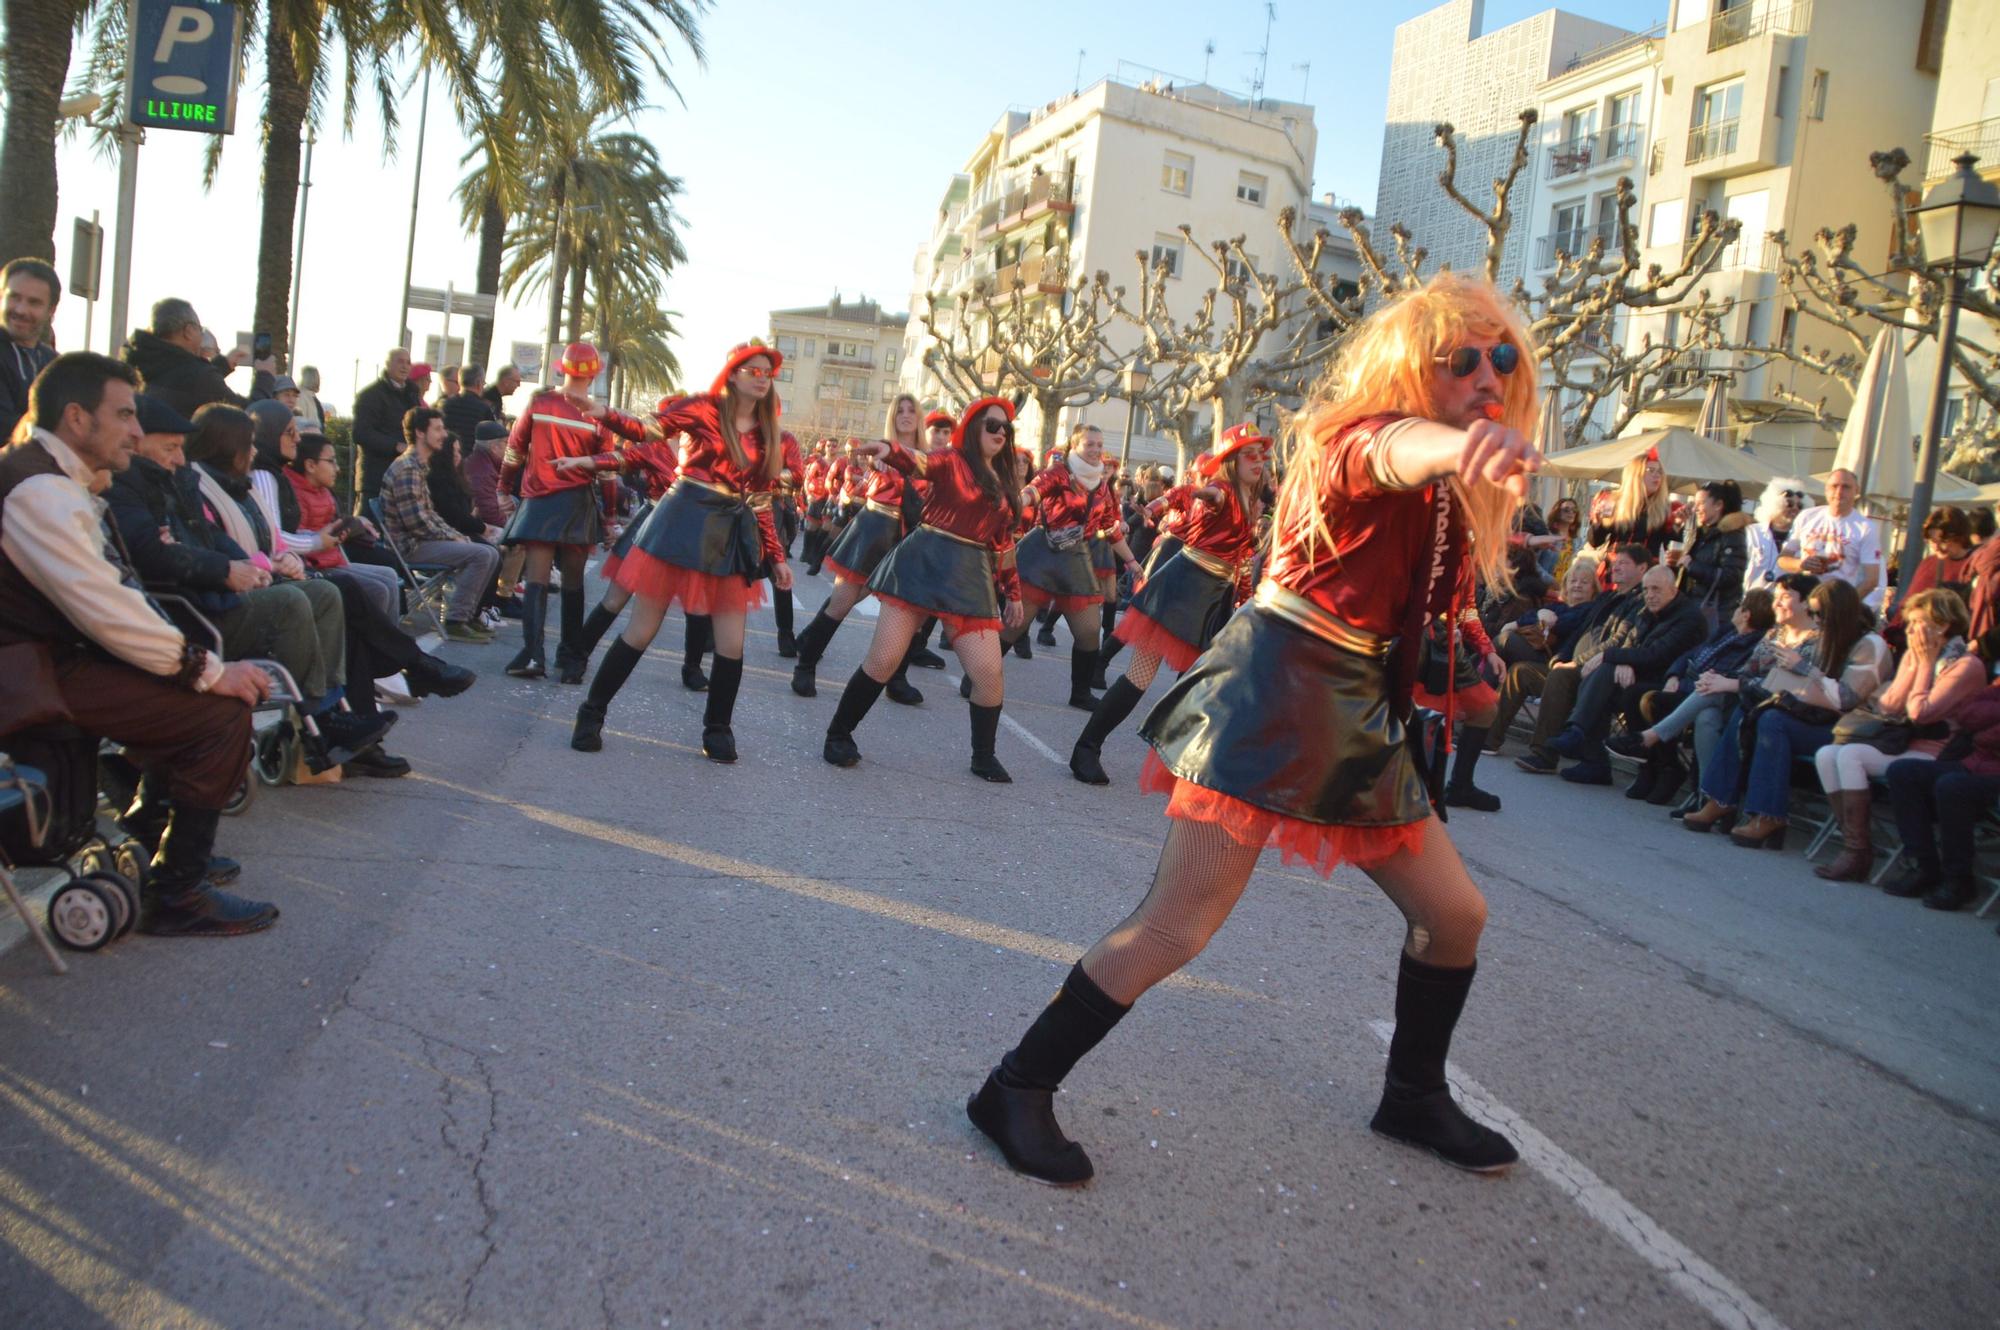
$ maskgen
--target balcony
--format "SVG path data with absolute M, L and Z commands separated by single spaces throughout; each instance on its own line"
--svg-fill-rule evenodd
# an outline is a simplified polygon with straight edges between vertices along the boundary
M 1581 138 L 1552 146 L 1548 150 L 1548 179 L 1555 180 L 1579 174 L 1589 169 L 1595 157 L 1595 136 Z
M 1736 151 L 1739 139 L 1740 118 L 1729 119 L 1697 126 L 1689 133 L 1686 160 L 1686 164 L 1691 165 L 1725 156 Z
M 1011 299 L 1018 283 L 1024 297 L 1032 298 L 1037 295 L 1061 295 L 1066 289 L 1063 268 L 1042 255 L 1034 255 L 999 268 L 995 274 L 992 290 L 988 298 L 992 302 Z
M 1644 141 L 1643 129 L 1635 123 L 1615 125 L 1602 133 L 1583 137 L 1552 146 L 1548 150 L 1547 180 L 1556 180 L 1579 175 L 1595 169 L 1613 165 L 1630 165 L 1636 158 Z
M 983 240 L 1053 213 L 1074 213 L 1073 182 L 1070 176 L 1045 173 L 1035 177 L 1023 188 L 1012 190 L 979 211 L 977 235 Z
M 1803 35 L 1810 29 L 1812 7 L 1811 0 L 1802 0 L 1789 4 L 1778 3 L 1774 0 L 1758 0 L 1754 3 L 1744 3 L 1718 13 L 1710 20 L 1707 48 L 1712 53 L 1764 35 L 1783 36 Z
M 1601 240 L 1608 248 L 1616 242 L 1616 219 L 1607 219 L 1590 226 L 1555 231 L 1541 237 L 1537 242 L 1537 268 L 1546 269 L 1556 266 L 1558 252 L 1574 257 L 1583 255 L 1593 242 Z
M 863 354 L 855 357 L 838 356 L 829 354 L 822 358 L 822 364 L 827 367 L 872 372 L 876 368 L 871 349 Z
M 1722 248 L 1712 271 L 1744 270 L 1769 272 L 1778 270 L 1782 265 L 1782 250 L 1767 234 L 1757 235 L 1739 235 L 1737 239 Z M 1683 242 L 1682 251 L 1683 262 L 1696 247 L 1696 239 L 1691 237 Z
M 2000 116 L 1946 130 L 1926 134 L 1927 153 L 1924 172 L 1924 183 L 1927 187 L 1955 171 L 1954 158 L 1969 151 L 1980 159 L 1974 171 L 1990 178 L 1995 170 L 2000 168 Z

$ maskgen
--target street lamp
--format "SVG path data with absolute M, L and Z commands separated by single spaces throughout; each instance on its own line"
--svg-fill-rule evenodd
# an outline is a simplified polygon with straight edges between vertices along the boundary
M 1930 191 L 1914 212 L 1928 266 L 1948 272 L 1938 338 L 1938 360 L 1933 382 L 1928 419 L 1921 444 L 1904 545 L 1900 583 L 1901 594 L 1906 597 L 1924 547 L 1923 526 L 1929 513 L 1938 461 L 1938 448 L 1947 399 L 1958 310 L 1964 292 L 1967 272 L 1983 267 L 1990 259 L 2000 231 L 2000 190 L 1973 172 L 1977 157 L 1968 152 L 1953 160 L 1958 169 Z
M 1121 468 L 1129 463 L 1129 452 L 1135 428 L 1138 399 L 1150 382 L 1150 366 L 1135 357 L 1122 372 L 1121 381 L 1124 394 L 1128 402 L 1128 420 L 1120 454 Z

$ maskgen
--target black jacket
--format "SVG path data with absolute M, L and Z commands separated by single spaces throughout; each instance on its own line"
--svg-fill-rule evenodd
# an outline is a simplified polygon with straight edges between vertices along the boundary
M 407 381 L 399 385 L 383 377 L 362 391 L 355 401 L 352 431 L 354 442 L 361 455 L 360 498 L 373 498 L 379 494 L 382 475 L 404 448 L 403 418 L 418 403 L 418 394 Z
M 270 374 L 257 370 L 251 395 L 246 398 L 235 393 L 226 383 L 226 360 L 209 361 L 143 329 L 133 333 L 124 350 L 123 359 L 144 377 L 144 392 L 164 402 L 189 418 L 202 406 L 218 401 L 239 407 L 270 397 L 275 380 Z
M 1603 663 L 1609 666 L 1630 665 L 1641 682 L 1663 682 L 1670 665 L 1681 655 L 1702 643 L 1707 634 L 1706 621 L 1695 601 L 1683 592 L 1675 597 L 1661 612 L 1644 611 L 1636 618 L 1630 640 L 1607 648 L 1603 654 Z
M 0 446 L 4 446 L 28 408 L 29 389 L 34 379 L 56 356 L 55 350 L 48 345 L 22 346 L 7 339 L 0 339 Z
M 1681 679 L 1683 695 L 1691 694 L 1700 676 L 1708 672 L 1734 676 L 1746 665 L 1753 650 L 1765 635 L 1763 631 L 1755 630 L 1739 633 L 1732 624 L 1724 623 L 1707 642 L 1682 654 L 1669 668 L 1667 677 Z
M 458 437 L 464 446 L 464 451 L 469 453 L 476 440 L 476 427 L 482 422 L 497 421 L 498 417 L 490 403 L 477 392 L 463 392 L 446 398 L 440 407 L 447 430 Z
M 1641 590 L 1636 587 L 1628 591 L 1601 594 L 1588 604 L 1590 611 L 1578 632 L 1558 649 L 1554 661 L 1584 663 L 1610 647 L 1629 643 L 1634 638 L 1636 622 L 1645 611 Z
M 134 457 L 128 470 L 116 474 L 104 497 L 138 574 L 148 586 L 184 595 L 206 614 L 222 614 L 235 609 L 241 598 L 226 587 L 231 562 L 249 560 L 249 556 L 203 515 L 194 471 L 188 466 L 175 473 L 144 457 Z
M 1713 601 L 1719 621 L 1726 621 L 1732 616 L 1743 595 L 1743 580 L 1748 560 L 1746 528 L 1755 520 L 1750 514 L 1738 512 L 1724 515 L 1716 525 L 1700 528 L 1682 566 L 1680 595 L 1698 604 Z

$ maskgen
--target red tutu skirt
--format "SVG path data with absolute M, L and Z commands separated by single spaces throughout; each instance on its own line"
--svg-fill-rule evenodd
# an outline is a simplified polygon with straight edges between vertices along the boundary
M 1384 826 L 1357 826 L 1313 823 L 1274 813 L 1178 777 L 1149 749 L 1144 758 L 1138 784 L 1143 792 L 1168 794 L 1167 816 L 1218 825 L 1242 846 L 1258 848 L 1277 847 L 1286 864 L 1306 866 L 1325 878 L 1343 862 L 1366 870 L 1404 852 L 1417 853 L 1422 847 L 1426 821 Z
M 1101 593 L 1077 595 L 1066 595 L 1051 593 L 1024 580 L 1021 584 L 1023 601 L 1037 612 L 1053 602 L 1059 613 L 1066 615 L 1088 609 L 1102 604 L 1103 598 Z
M 635 546 L 617 566 L 614 579 L 616 584 L 635 595 L 666 605 L 679 601 L 684 613 L 692 615 L 738 614 L 765 604 L 764 581 L 747 583 L 739 576 L 718 576 L 670 564 Z
M 1135 607 L 1128 607 L 1120 617 L 1112 635 L 1136 652 L 1150 652 L 1158 656 L 1177 673 L 1184 673 L 1200 654 L 1199 648 L 1186 642 Z
M 867 575 L 858 573 L 844 566 L 829 555 L 823 560 L 825 567 L 829 569 L 837 582 L 843 581 L 850 584 L 865 585 L 869 579 Z
M 615 583 L 618 571 L 624 561 L 624 556 L 617 553 L 609 553 L 602 561 L 599 571 L 600 575 L 605 581 Z
M 983 632 L 999 632 L 1002 626 L 1000 619 L 956 614 L 946 611 L 928 608 L 876 590 L 874 594 L 880 604 L 896 608 L 918 616 L 935 617 L 949 632 L 953 638 Z
M 1455 691 L 1456 714 L 1461 717 L 1497 707 L 1499 694 L 1496 688 L 1482 679 L 1474 683 L 1459 686 Z M 1441 713 L 1447 712 L 1446 699 L 1433 694 L 1418 684 L 1413 691 L 1413 700 L 1416 705 Z

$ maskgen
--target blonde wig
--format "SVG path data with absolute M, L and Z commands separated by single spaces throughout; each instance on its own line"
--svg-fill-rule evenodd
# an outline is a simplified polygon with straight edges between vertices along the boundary
M 924 438 L 923 411 L 920 401 L 912 394 L 904 392 L 897 394 L 888 406 L 883 427 L 883 439 L 909 448 L 920 453 L 924 451 Z M 918 422 L 912 438 L 906 441 L 899 437 L 896 431 L 896 417 L 901 405 L 908 402 L 917 415 Z
M 1612 519 L 1614 526 L 1630 539 L 1638 540 L 1667 526 L 1671 515 L 1670 487 L 1663 467 L 1660 488 L 1650 496 L 1645 493 L 1644 473 L 1648 463 L 1659 464 L 1647 454 L 1640 454 L 1627 462 L 1622 472 Z
M 1502 379 L 1502 423 L 1532 439 L 1538 418 L 1537 364 L 1529 332 L 1518 311 L 1487 282 L 1446 271 L 1374 312 L 1354 330 L 1287 429 L 1290 441 L 1276 515 L 1279 530 L 1306 532 L 1311 542 L 1334 546 L 1320 493 L 1325 450 L 1347 427 L 1372 416 L 1391 415 L 1436 419 L 1431 387 L 1438 359 L 1474 338 L 1511 342 L 1522 352 L 1516 370 Z M 1516 497 L 1507 487 L 1482 480 L 1469 483 L 1454 474 L 1448 479 L 1470 529 L 1473 566 L 1489 588 L 1510 589 L 1506 550 Z

